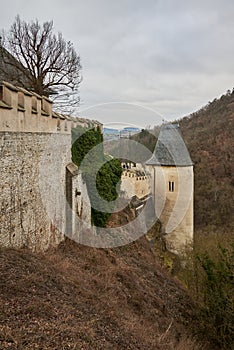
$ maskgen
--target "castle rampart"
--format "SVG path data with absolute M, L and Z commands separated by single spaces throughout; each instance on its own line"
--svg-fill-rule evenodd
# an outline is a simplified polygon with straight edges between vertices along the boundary
M 97 121 L 68 116 L 63 114 L 57 113 L 52 110 L 52 101 L 44 96 L 40 96 L 36 93 L 30 92 L 20 87 L 16 87 L 7 82 L 2 82 L 0 85 L 0 131 L 2 132 L 6 131 L 15 132 L 39 132 L 67 134 L 70 135 L 73 127 L 80 125 L 84 127 L 88 127 L 92 125 L 101 127 L 102 125 Z
M 4 81 L 0 86 L 0 154 L 1 158 L 0 175 L 0 246 L 15 247 L 27 246 L 34 250 L 44 250 L 51 246 L 56 245 L 65 238 L 63 234 L 68 226 L 66 198 L 71 195 L 71 205 L 74 206 L 75 200 L 75 194 L 79 193 L 79 203 L 86 206 L 82 210 L 87 220 L 90 220 L 90 209 L 88 201 L 86 185 L 81 180 L 81 175 L 77 173 L 71 174 L 72 181 L 68 184 L 67 168 L 71 161 L 71 130 L 78 125 L 86 127 L 101 127 L 101 123 L 81 118 L 71 117 L 57 113 L 52 110 L 52 102 L 47 98 L 14 86 Z M 72 229 L 74 232 L 74 218 L 72 218 Z M 80 217 L 82 220 L 82 214 L 80 210 Z M 82 200 L 84 193 L 85 201 Z

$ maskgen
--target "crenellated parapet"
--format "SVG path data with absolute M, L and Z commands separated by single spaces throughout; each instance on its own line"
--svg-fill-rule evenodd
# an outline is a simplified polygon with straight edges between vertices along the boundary
M 86 118 L 73 117 L 55 112 L 52 110 L 53 102 L 45 96 L 41 96 L 31 91 L 28 91 L 21 87 L 17 87 L 7 82 L 4 81 L 0 83 L 0 132 L 43 132 L 50 133 L 71 134 L 71 129 L 79 125 L 86 127 L 98 127 L 102 128 L 102 124 L 97 121 L 85 119 Z

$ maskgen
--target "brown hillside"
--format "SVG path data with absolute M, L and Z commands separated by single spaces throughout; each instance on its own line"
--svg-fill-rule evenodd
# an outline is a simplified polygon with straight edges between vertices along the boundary
M 191 340 L 191 329 L 195 324 L 194 317 L 195 313 L 190 299 L 181 286 L 166 273 L 158 263 L 154 253 L 146 239 L 142 238 L 138 241 L 127 246 L 110 250 L 89 248 L 67 241 L 60 245 L 59 249 L 45 254 L 35 254 L 25 250 L 1 249 L 0 256 L 0 349 L 25 350 L 34 349 L 56 349 L 60 350 L 77 349 L 148 349 L 201 349 Z M 205 348 L 204 343 L 201 348 Z
M 198 228 L 212 225 L 226 231 L 231 229 L 234 230 L 234 204 L 233 200 L 234 196 L 234 131 L 234 88 L 232 93 L 229 91 L 219 99 L 216 99 L 197 112 L 188 117 L 186 117 L 179 121 L 185 141 L 188 147 L 195 166 L 195 219 L 196 227 Z

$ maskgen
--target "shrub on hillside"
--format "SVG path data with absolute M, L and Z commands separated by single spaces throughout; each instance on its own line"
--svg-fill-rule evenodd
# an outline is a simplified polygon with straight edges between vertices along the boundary
M 215 257 L 207 253 L 197 254 L 196 257 L 205 275 L 203 281 L 198 279 L 199 283 L 203 282 L 204 306 L 202 310 L 202 318 L 206 333 L 208 333 L 212 341 L 218 345 L 223 349 L 231 349 L 234 337 L 234 242 L 229 248 L 225 248 L 220 245 L 218 245 Z

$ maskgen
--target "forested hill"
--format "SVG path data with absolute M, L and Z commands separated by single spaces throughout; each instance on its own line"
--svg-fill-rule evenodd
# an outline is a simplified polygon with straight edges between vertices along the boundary
M 189 150 L 194 163 L 195 179 L 195 220 L 196 228 L 210 228 L 213 226 L 224 231 L 229 230 L 234 228 L 234 209 L 233 205 L 234 191 L 234 125 L 234 88 L 232 92 L 229 91 L 220 98 L 210 102 L 198 111 L 177 121 L 180 125 L 185 142 Z M 152 140 L 152 136 L 146 137 L 146 130 L 137 135 L 134 135 L 134 139 L 144 143 L 151 151 L 156 141 Z
M 234 157 L 233 153 L 234 149 L 234 88 L 232 93 L 229 91 L 219 99 L 215 99 L 197 112 L 179 121 L 182 132 L 195 166 L 195 222 L 197 227 L 214 225 L 217 227 L 225 229 L 234 227 L 234 210 L 233 206 L 234 190 Z

